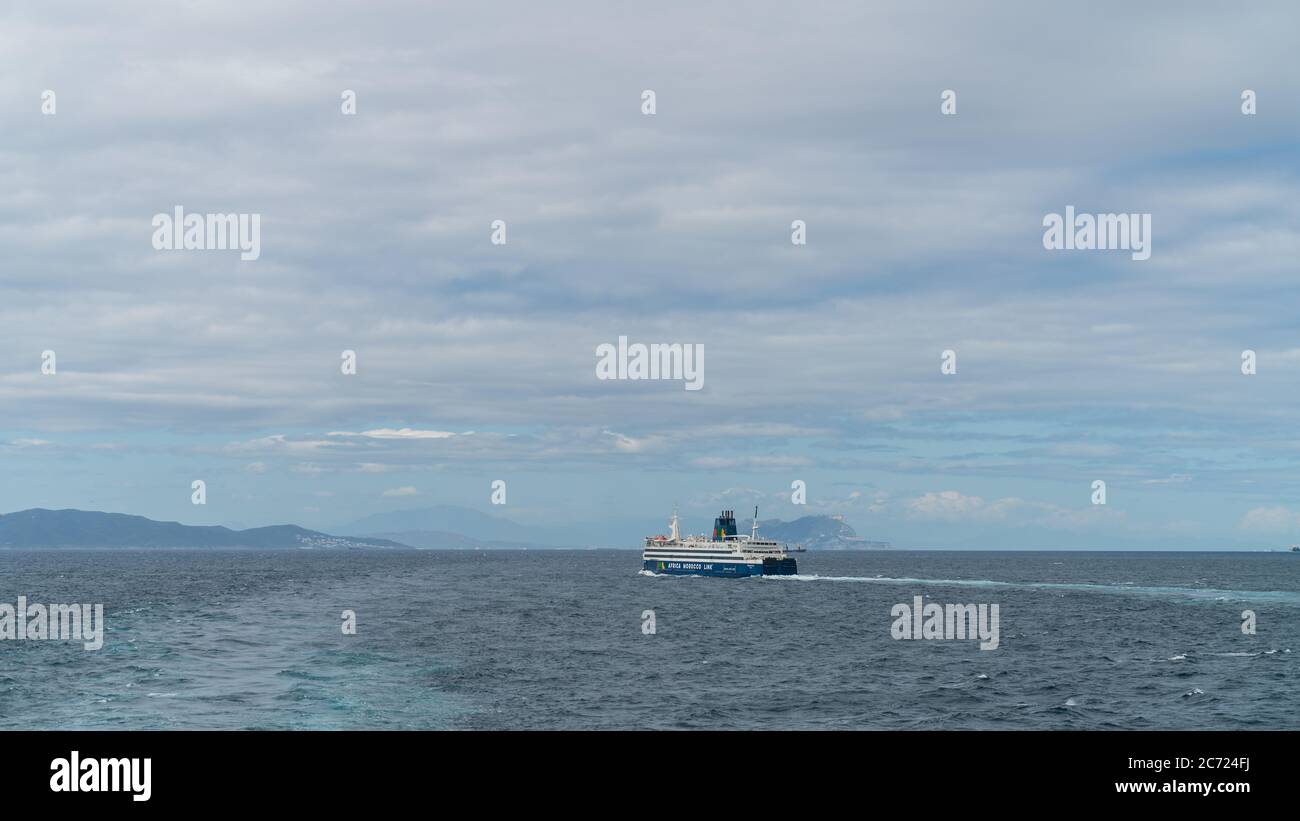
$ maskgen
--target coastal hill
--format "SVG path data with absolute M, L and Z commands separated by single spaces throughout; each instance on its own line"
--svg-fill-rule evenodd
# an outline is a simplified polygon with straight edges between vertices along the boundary
M 152 548 L 223 548 L 228 547 L 278 549 L 309 548 L 403 548 L 407 546 L 390 540 L 333 536 L 292 525 L 278 525 L 237 531 L 221 526 L 189 526 L 174 522 L 160 522 L 140 516 L 70 509 L 50 510 L 36 508 L 0 516 L 0 548 L 77 548 L 129 547 Z
M 786 522 L 778 519 L 770 520 L 759 520 L 759 533 L 761 538 L 768 538 L 780 542 L 799 545 L 811 550 L 840 550 L 887 549 L 893 547 L 889 542 L 868 541 L 858 536 L 855 530 L 841 516 L 813 515 Z M 752 524 L 752 518 L 738 523 L 739 534 L 749 534 Z
M 593 547 L 640 549 L 643 536 L 665 531 L 662 523 L 612 522 L 576 523 L 566 527 L 525 526 L 505 518 L 465 508 L 443 507 L 375 515 L 331 529 L 344 535 L 333 535 L 288 524 L 238 530 L 220 526 L 195 526 L 152 520 L 142 516 L 72 509 L 52 510 L 37 508 L 0 515 L 0 548 L 246 548 L 279 549 L 317 548 L 456 549 L 578 548 Z M 786 522 L 776 519 L 759 521 L 760 536 L 815 550 L 860 549 L 889 547 L 888 543 L 864 541 L 842 517 L 817 515 Z M 684 528 L 684 532 L 708 533 L 709 526 Z M 750 533 L 750 521 L 738 522 L 741 535 Z

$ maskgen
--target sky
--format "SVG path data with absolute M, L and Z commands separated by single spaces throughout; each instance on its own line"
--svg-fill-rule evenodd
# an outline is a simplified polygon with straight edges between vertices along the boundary
M 861 536 L 915 548 L 1278 549 L 1300 540 L 1298 299 L 1300 78 L 1295 4 L 801 3 L 483 3 L 182 3 L 7 5 L 0 13 L 0 512 L 70 506 L 237 527 L 291 522 L 323 530 L 373 513 L 454 503 L 533 524 L 666 517 L 674 504 L 702 527 L 720 506 L 773 518 L 842 514 Z M 1151 215 L 1151 254 L 1044 248 L 1044 217 L 1076 211 Z M 260 252 L 155 249 L 153 218 L 174 210 L 260 215 Z M 703 346 L 702 389 L 674 380 L 598 379 L 596 349 L 619 340 Z M 342 351 L 356 352 L 356 374 L 342 374 Z M 1242 351 L 1255 351 L 1257 373 L 1242 373 Z M 206 504 L 192 504 L 192 481 L 205 482 Z M 941 373 L 943 351 L 955 351 L 956 373 Z M 806 225 L 806 244 L 791 243 L 794 220 Z M 1254 91 L 1257 113 L 1243 114 L 1243 90 Z M 493 244 L 493 221 L 506 223 L 505 244 Z

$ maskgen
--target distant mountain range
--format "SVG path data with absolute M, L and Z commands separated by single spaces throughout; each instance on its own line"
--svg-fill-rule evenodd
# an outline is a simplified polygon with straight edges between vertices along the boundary
M 140 516 L 70 509 L 50 510 L 37 508 L 0 516 L 0 548 L 136 547 L 141 548 L 218 548 L 231 547 L 277 549 L 308 548 L 402 548 L 406 545 L 383 539 L 338 537 L 292 525 L 279 525 L 235 531 L 222 526 L 189 526 L 174 522 L 160 522 Z
M 337 528 L 342 535 L 337 536 L 288 524 L 239 530 L 218 526 L 193 526 L 152 520 L 141 516 L 70 509 L 60 510 L 31 509 L 0 516 L 0 548 L 130 547 L 145 548 L 260 548 L 264 549 L 339 548 L 505 549 L 563 547 L 604 547 L 641 548 L 641 537 L 664 531 L 663 525 L 628 523 L 584 523 L 566 527 L 529 526 L 468 508 L 440 506 L 427 509 L 376 514 Z M 823 550 L 889 547 L 888 543 L 863 541 L 842 517 L 817 515 L 786 522 L 777 519 L 760 521 L 760 535 L 810 549 Z M 741 534 L 750 533 L 750 521 L 738 525 Z

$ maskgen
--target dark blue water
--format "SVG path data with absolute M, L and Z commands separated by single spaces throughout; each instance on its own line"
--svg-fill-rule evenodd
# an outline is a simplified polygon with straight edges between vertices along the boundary
M 621 551 L 392 552 L 0 551 L 0 602 L 103 603 L 108 627 L 103 650 L 55 641 L 0 641 L 0 728 L 1300 728 L 1300 556 L 1276 554 L 870 552 L 799 555 L 802 577 L 737 580 L 643 576 L 638 553 Z M 999 604 L 1000 648 L 982 652 L 973 641 L 907 641 L 890 638 L 891 609 L 919 594 L 928 602 Z M 342 635 L 340 612 L 357 611 L 358 635 Z M 1257 613 L 1257 635 L 1241 633 L 1242 610 Z M 642 633 L 642 612 L 655 610 L 655 635 Z

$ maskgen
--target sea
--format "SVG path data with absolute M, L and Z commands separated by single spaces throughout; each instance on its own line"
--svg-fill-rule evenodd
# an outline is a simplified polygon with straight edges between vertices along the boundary
M 916 551 L 809 552 L 798 555 L 800 576 L 739 579 L 657 576 L 642 572 L 639 552 L 622 550 L 365 551 L 0 550 L 0 603 L 103 604 L 103 647 L 89 651 L 78 641 L 0 639 L 0 729 L 596 729 L 1300 729 L 1300 556 L 1285 553 Z M 918 596 L 925 605 L 998 605 L 999 635 L 995 650 L 969 638 L 898 638 L 900 604 L 912 608 Z M 355 633 L 345 634 L 344 610 L 355 614 Z

